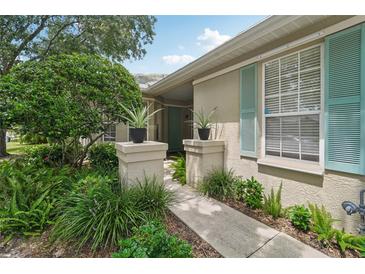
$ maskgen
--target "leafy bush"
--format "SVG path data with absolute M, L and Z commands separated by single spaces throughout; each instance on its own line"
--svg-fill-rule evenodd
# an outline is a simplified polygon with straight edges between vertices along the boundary
M 234 198 L 234 186 L 238 178 L 234 174 L 233 170 L 226 171 L 224 170 L 219 170 L 215 169 L 208 174 L 203 180 L 199 186 L 199 191 L 206 195 L 219 199 Z
M 173 157 L 174 161 L 172 162 L 170 166 L 173 170 L 172 178 L 179 181 L 181 183 L 179 184 L 185 185 L 186 183 L 186 166 L 185 157 L 182 155 L 180 155 L 176 157 Z
M 47 138 L 44 137 L 38 134 L 26 133 L 20 137 L 20 142 L 23 144 L 43 144 L 47 143 Z
M 38 235 L 44 230 L 46 226 L 53 223 L 52 221 L 55 215 L 55 202 L 72 188 L 71 171 L 67 166 L 61 169 L 55 169 L 30 165 L 23 161 L 17 160 L 15 161 L 5 161 L 0 164 L 0 187 L 2 191 L 0 193 L 0 233 L 6 235 L 9 239 L 15 235 Z
M 151 222 L 138 228 L 133 228 L 133 237 L 119 241 L 120 251 L 112 254 L 112 257 L 117 258 L 192 258 L 192 246 L 185 241 L 179 239 L 175 236 L 169 235 L 161 224 L 157 222 Z
M 47 166 L 54 167 L 61 166 L 62 164 L 62 150 L 61 146 L 57 145 L 38 145 L 40 146 L 30 147 L 32 148 L 27 148 L 25 152 L 25 160 L 29 162 L 29 164 L 34 165 L 41 166 L 45 165 Z
M 303 205 L 295 205 L 295 206 L 289 209 L 289 218 L 291 222 L 294 226 L 295 227 L 303 231 L 307 231 L 309 229 L 311 217 L 311 213 L 308 208 L 307 208 Z
M 118 181 L 111 180 L 95 184 L 91 184 L 91 187 L 81 187 L 82 191 L 73 192 L 64 199 L 59 206 L 62 213 L 56 222 L 52 235 L 53 240 L 72 241 L 78 249 L 90 242 L 92 250 L 105 247 L 115 246 L 120 238 L 131 235 L 131 229 L 142 224 L 151 218 L 158 217 L 165 211 L 170 201 L 171 193 L 155 180 L 146 178 L 143 182 L 129 188 L 125 185 L 121 185 Z
M 332 218 L 331 213 L 327 212 L 323 205 L 320 207 L 314 204 L 309 204 L 309 206 L 311 213 L 312 217 L 311 218 L 311 227 L 310 227 L 312 231 L 318 234 L 318 240 L 320 240 L 324 245 L 328 245 L 335 235 L 336 231 L 332 228 L 333 224 L 336 220 Z
M 118 167 L 118 159 L 116 154 L 116 150 L 114 144 L 110 143 L 103 143 L 99 144 L 95 144 L 91 146 L 88 157 L 90 161 L 91 166 L 97 168 L 113 169 Z
M 263 207 L 262 206 L 263 194 L 263 186 L 253 177 L 250 178 L 252 179 L 248 179 L 244 181 L 240 180 L 237 180 L 235 186 L 234 190 L 236 199 L 241 200 L 243 200 L 249 207 L 254 209 Z
M 263 210 L 268 214 L 269 214 L 275 219 L 281 216 L 282 212 L 281 198 L 282 184 L 282 182 L 277 192 L 278 193 L 274 193 L 273 187 L 271 190 L 271 194 L 267 196 L 265 195 L 264 194 L 264 199 Z
M 348 249 L 359 251 L 362 256 L 365 257 L 365 236 L 357 236 L 350 234 L 344 232 L 344 230 L 340 231 L 341 230 L 336 230 L 335 236 L 336 240 L 341 252 L 343 253 Z

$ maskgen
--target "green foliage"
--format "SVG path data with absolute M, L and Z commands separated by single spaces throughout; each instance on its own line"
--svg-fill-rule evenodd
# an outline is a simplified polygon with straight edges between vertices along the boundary
M 242 181 L 244 180 L 237 180 L 235 186 L 234 185 L 235 198 L 239 200 L 243 200 L 249 207 L 254 209 L 263 207 L 262 206 L 263 194 L 263 188 L 262 184 L 257 181 L 254 177 L 250 177 L 252 178 Z
M 196 111 L 191 110 L 195 117 L 194 124 L 199 128 L 210 128 L 212 125 L 212 117 L 215 112 L 216 112 L 217 108 L 218 107 L 215 107 L 207 114 L 206 115 L 203 109 Z
M 125 114 L 121 116 L 123 120 L 128 122 L 130 127 L 135 128 L 143 128 L 147 127 L 149 120 L 158 112 L 162 110 L 163 109 L 158 109 L 149 114 L 149 110 L 151 106 L 152 105 L 144 106 L 140 106 L 140 105 L 136 107 L 134 106 L 126 106 L 122 104 L 119 105 L 123 108 Z
M 155 176 L 151 177 L 145 177 L 141 180 L 137 179 L 134 186 L 131 187 L 129 191 L 132 193 L 134 201 L 136 205 L 138 210 L 145 213 L 147 217 L 156 219 L 164 216 L 169 205 L 171 205 L 175 200 L 175 196 L 173 192 L 166 190 L 165 185 L 161 182 L 159 182 Z
M 142 224 L 151 218 L 160 217 L 165 211 L 170 202 L 171 193 L 154 179 L 145 179 L 145 180 L 130 188 L 113 180 L 96 183 L 90 183 L 90 180 L 85 180 L 86 185 L 79 184 L 79 188 L 83 191 L 74 191 L 60 202 L 59 209 L 61 213 L 55 224 L 52 236 L 53 240 L 58 241 L 66 241 L 74 244 L 78 249 L 90 243 L 92 250 L 115 246 L 119 240 L 131 234 L 131 229 Z
M 32 134 L 28 133 L 21 136 L 20 137 L 20 143 L 25 144 L 43 144 L 47 143 L 47 139 L 44 137 L 38 134 Z
M 132 75 L 121 65 L 112 63 L 107 59 L 94 55 L 59 55 L 50 57 L 41 61 L 27 61 L 16 66 L 6 75 L 0 78 L 0 89 L 9 107 L 6 113 L 13 125 L 18 125 L 21 134 L 39 134 L 47 138 L 50 142 L 59 144 L 62 148 L 63 155 L 68 151 L 75 153 L 72 160 L 74 166 L 81 166 L 89 148 L 107 129 L 111 123 L 119 121 L 127 122 L 119 117 L 126 111 L 117 102 L 122 102 L 126 106 L 141 104 L 142 97 L 139 88 Z M 82 148 L 79 142 L 80 138 L 89 138 L 90 144 Z
M 315 204 L 309 204 L 309 206 L 311 213 L 312 217 L 311 218 L 311 227 L 310 227 L 312 231 L 318 234 L 318 240 L 320 240 L 324 245 L 328 245 L 335 235 L 335 231 L 333 228 L 333 224 L 336 220 L 332 218 L 331 213 L 327 212 L 324 206 L 319 207 Z
M 112 257 L 117 258 L 192 258 L 192 246 L 185 241 L 179 239 L 175 236 L 169 235 L 162 225 L 157 222 L 150 222 L 138 228 L 133 228 L 133 237 L 119 241 L 120 251 L 112 254 Z
M 55 202 L 72 188 L 71 174 L 71 170 L 66 167 L 59 169 L 53 169 L 35 166 L 23 161 L 17 160 L 15 161 L 5 161 L 0 164 L 0 187 L 2 191 L 0 193 L 0 233 L 11 237 L 15 235 L 38 235 L 44 230 L 46 226 L 53 223 L 52 220 L 55 214 Z
M 271 190 L 271 194 L 267 196 L 265 194 L 264 197 L 264 201 L 263 208 L 264 212 L 270 215 L 275 219 L 281 216 L 282 214 L 281 196 L 282 186 L 282 182 L 277 192 L 275 193 L 273 187 Z
M 116 152 L 115 145 L 111 143 L 104 143 L 100 144 L 95 144 L 92 146 L 90 148 L 88 157 L 90 161 L 91 166 L 95 168 L 97 168 L 114 169 L 118 167 L 118 158 L 116 154 Z
M 181 185 L 185 185 L 186 183 L 186 166 L 185 157 L 182 155 L 178 155 L 180 156 L 173 157 L 173 161 L 174 160 L 170 165 L 173 171 L 172 176 L 172 178 L 179 181 Z
M 233 170 L 226 171 L 218 169 L 214 169 L 205 177 L 199 186 L 199 191 L 206 195 L 219 199 L 234 198 L 234 186 L 238 178 L 234 174 Z
M 25 155 L 24 160 L 28 162 L 29 164 L 38 166 L 42 166 L 44 165 L 52 167 L 62 166 L 62 150 L 61 146 L 57 145 L 40 145 L 38 146 L 30 147 L 25 150 Z
M 337 243 L 339 247 L 341 252 L 343 253 L 348 249 L 350 249 L 358 251 L 364 258 L 365 256 L 365 236 L 357 236 L 350 234 L 344 232 L 344 230 L 340 231 L 336 229 L 335 238 Z
M 294 226 L 295 227 L 303 231 L 307 231 L 309 229 L 311 217 L 311 213 L 308 208 L 307 208 L 303 205 L 296 205 L 289 209 L 289 219 Z

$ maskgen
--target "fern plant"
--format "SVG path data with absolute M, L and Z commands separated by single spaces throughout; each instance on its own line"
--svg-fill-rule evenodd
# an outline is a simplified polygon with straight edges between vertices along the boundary
M 318 234 L 318 240 L 322 242 L 322 244 L 327 245 L 329 245 L 331 240 L 332 240 L 336 233 L 335 229 L 333 229 L 333 224 L 336 220 L 332 218 L 331 214 L 327 211 L 323 205 L 320 207 L 315 204 L 309 204 L 310 211 L 312 216 L 311 221 L 311 230 L 316 233 Z
M 365 236 L 357 236 L 347 233 L 344 232 L 344 230 L 336 230 L 335 236 L 336 240 L 341 252 L 343 253 L 348 249 L 357 250 L 364 258 L 365 254 Z
M 272 187 L 271 192 L 271 194 L 267 196 L 265 194 L 264 197 L 264 201 L 263 208 L 264 212 L 270 215 L 275 219 L 281 216 L 282 212 L 281 196 L 282 186 L 282 182 L 277 192 L 275 193 Z
M 182 155 L 178 155 L 180 156 L 171 157 L 175 160 L 170 164 L 170 168 L 172 168 L 173 172 L 172 174 L 172 178 L 179 181 L 181 185 L 185 185 L 186 183 L 186 164 L 185 157 Z

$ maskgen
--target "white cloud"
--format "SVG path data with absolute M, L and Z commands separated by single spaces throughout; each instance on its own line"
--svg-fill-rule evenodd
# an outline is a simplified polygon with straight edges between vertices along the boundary
M 179 45 L 178 48 L 180 50 L 184 50 L 186 48 L 182 45 Z
M 220 45 L 225 42 L 231 38 L 231 36 L 222 34 L 220 34 L 218 30 L 212 30 L 209 28 L 205 28 L 203 34 L 199 35 L 196 40 L 198 40 L 197 45 L 202 47 L 204 50 L 209 51 Z
M 195 59 L 193 56 L 187 55 L 166 55 L 168 56 L 163 56 L 162 58 L 165 63 L 170 65 L 181 64 L 186 64 L 191 62 Z

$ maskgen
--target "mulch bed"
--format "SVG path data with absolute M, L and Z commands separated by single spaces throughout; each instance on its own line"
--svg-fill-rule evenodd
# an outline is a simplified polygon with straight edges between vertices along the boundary
M 269 215 L 265 214 L 262 210 L 258 209 L 252 209 L 246 206 L 243 202 L 232 200 L 226 200 L 222 202 L 231 207 L 277 230 L 285 233 L 310 246 L 331 257 L 344 258 L 359 258 L 360 254 L 356 251 L 348 250 L 342 255 L 335 241 L 333 241 L 330 246 L 324 246 L 317 238 L 316 234 L 310 231 L 306 232 L 301 231 L 295 228 L 288 219 L 282 218 L 274 219 Z
M 204 240 L 202 239 L 171 212 L 169 212 L 166 217 L 166 223 L 167 229 L 169 233 L 175 235 L 181 239 L 185 240 L 191 244 L 193 248 L 193 256 L 196 258 L 223 258 L 221 254 L 219 253 L 210 245 Z
M 112 253 L 116 251 L 118 248 L 110 249 L 103 249 L 93 253 L 90 248 L 86 247 L 77 252 L 74 247 L 66 244 L 56 244 L 52 245 L 49 239 L 50 231 L 50 228 L 39 237 L 23 238 L 15 238 L 9 242 L 5 247 L 1 245 L 2 239 L 0 235 L 0 258 L 110 258 Z M 193 256 L 197 258 L 218 258 L 222 257 L 217 251 L 201 238 L 174 215 L 168 211 L 166 218 L 166 225 L 168 232 L 175 235 L 181 239 L 185 240 L 191 244 L 193 248 Z

